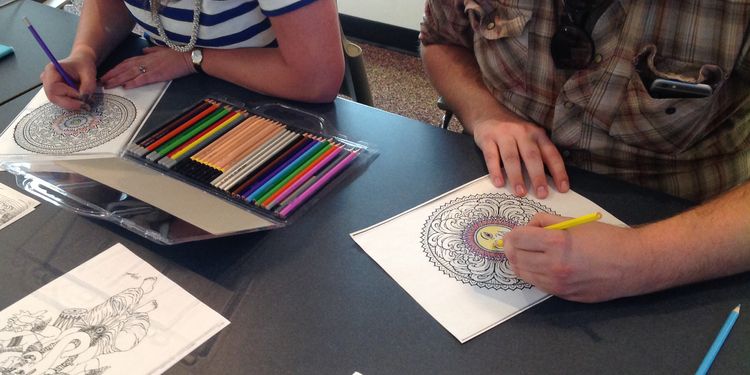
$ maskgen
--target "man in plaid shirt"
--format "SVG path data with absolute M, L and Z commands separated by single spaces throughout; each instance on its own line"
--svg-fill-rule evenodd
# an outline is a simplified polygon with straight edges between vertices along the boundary
M 712 200 L 695 209 L 662 222 L 628 230 L 598 223 L 566 231 L 545 231 L 540 228 L 562 219 L 542 214 L 525 227 L 516 229 L 507 236 L 505 250 L 517 275 L 550 292 L 573 300 L 596 301 L 655 291 L 677 285 L 750 270 L 750 182 L 750 102 L 747 28 L 750 21 L 750 1 L 654 0 L 427 0 L 420 36 L 424 66 L 432 82 L 481 149 L 494 185 L 508 185 L 520 197 L 530 192 L 541 199 L 549 194 L 545 168 L 559 192 L 570 189 L 565 164 L 604 174 L 696 201 Z M 671 92 L 658 96 L 652 85 L 657 78 L 707 90 L 692 96 Z M 529 175 L 530 185 L 524 184 L 523 172 Z

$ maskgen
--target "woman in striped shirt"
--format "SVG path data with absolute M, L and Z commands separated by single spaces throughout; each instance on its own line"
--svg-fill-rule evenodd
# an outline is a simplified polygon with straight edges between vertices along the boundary
M 51 64 L 45 68 L 41 78 L 47 95 L 51 102 L 70 110 L 86 108 L 84 99 L 96 89 L 96 67 L 131 31 L 137 23 L 146 31 L 145 37 L 155 45 L 145 48 L 142 55 L 126 59 L 101 77 L 102 84 L 107 88 L 119 86 L 130 88 L 173 79 L 200 71 L 264 94 L 308 102 L 331 102 L 335 97 L 343 80 L 344 64 L 337 10 L 335 0 L 162 0 L 152 5 L 146 0 L 96 0 L 85 2 L 71 54 L 60 62 L 65 70 L 80 83 L 79 91 L 67 86 Z

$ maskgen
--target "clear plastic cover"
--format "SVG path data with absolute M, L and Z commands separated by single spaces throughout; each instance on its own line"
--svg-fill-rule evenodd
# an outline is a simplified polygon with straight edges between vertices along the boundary
M 109 221 L 160 244 L 169 245 L 204 239 L 216 238 L 217 236 L 138 199 L 76 173 L 58 171 L 48 172 L 30 170 L 30 165 L 19 163 L 9 165 L 9 171 L 16 174 L 17 185 L 27 191 L 54 205 L 85 216 Z

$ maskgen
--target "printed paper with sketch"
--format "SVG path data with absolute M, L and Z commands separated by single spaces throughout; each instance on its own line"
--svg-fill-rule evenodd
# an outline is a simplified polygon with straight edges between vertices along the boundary
M 14 374 L 40 374 L 56 373 L 74 375 L 107 374 L 144 374 L 161 373 L 230 323 L 119 243 L 0 312 L 0 321 L 8 323 L 0 331 L 0 347 L 4 348 L 0 361 L 0 367 Z
M 4 228 L 27 214 L 33 211 L 39 202 L 18 192 L 11 188 L 0 183 L 0 229 Z
M 461 342 L 465 342 L 550 296 L 516 277 L 511 271 L 502 249 L 496 247 L 495 241 L 516 226 L 525 224 L 539 211 L 574 217 L 598 211 L 604 215 L 601 221 L 619 225 L 625 225 L 590 201 L 572 191 L 562 194 L 552 191 L 546 200 L 538 200 L 532 197 L 517 198 L 507 189 L 493 187 L 487 175 L 374 226 L 351 234 L 352 238 L 402 287 L 430 314 Z

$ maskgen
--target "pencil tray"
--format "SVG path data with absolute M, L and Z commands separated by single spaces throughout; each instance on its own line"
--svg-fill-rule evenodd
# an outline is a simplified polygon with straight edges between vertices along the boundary
M 105 219 L 158 243 L 173 244 L 269 229 L 288 225 L 316 204 L 339 185 L 360 173 L 378 154 L 370 144 L 349 140 L 320 117 L 295 107 L 279 103 L 251 106 L 221 95 L 209 95 L 180 111 L 167 121 L 155 124 L 148 122 L 119 156 L 110 159 L 59 161 L 50 165 L 16 163 L 5 166 L 17 176 L 19 186 L 49 202 L 86 216 Z
M 278 222 L 287 223 L 314 204 L 331 187 L 349 173 L 356 170 L 369 161 L 374 153 L 367 144 L 350 141 L 326 124 L 323 118 L 297 108 L 278 103 L 249 107 L 238 101 L 213 94 L 200 100 L 165 123 L 153 129 L 144 129 L 126 149 L 125 157 L 145 165 Z

